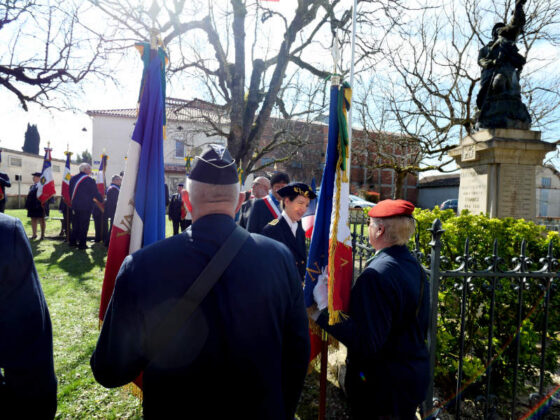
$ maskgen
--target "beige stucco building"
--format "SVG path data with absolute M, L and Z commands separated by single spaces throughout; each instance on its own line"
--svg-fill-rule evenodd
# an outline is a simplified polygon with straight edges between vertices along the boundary
M 179 99 L 167 98 L 166 105 L 167 125 L 166 129 L 167 137 L 164 141 L 164 149 L 165 181 L 168 185 L 171 193 L 176 190 L 176 185 L 185 180 L 185 156 L 194 156 L 195 149 L 207 143 L 213 143 L 226 144 L 226 138 L 214 135 L 209 136 L 203 133 L 208 130 L 210 122 L 218 128 L 226 123 L 224 117 L 216 111 L 216 107 L 199 100 L 188 101 Z M 92 155 L 94 172 L 99 166 L 103 151 L 108 155 L 107 169 L 106 173 L 108 182 L 113 174 L 117 174 L 126 169 L 126 156 L 136 120 L 136 109 L 114 109 L 112 110 L 90 110 L 86 112 L 92 119 Z
M 30 187 L 33 183 L 32 176 L 32 172 L 41 172 L 43 165 L 44 156 L 14 150 L 10 149 L 2 148 L 2 161 L 0 167 L 0 171 L 8 174 L 11 182 L 11 187 L 6 188 L 7 201 L 6 208 L 12 208 L 22 207 Z M 51 162 L 56 191 L 56 195 L 60 197 L 61 191 L 62 178 L 64 171 L 65 160 L 52 158 Z M 71 173 L 74 174 L 78 172 L 78 165 L 71 163 Z

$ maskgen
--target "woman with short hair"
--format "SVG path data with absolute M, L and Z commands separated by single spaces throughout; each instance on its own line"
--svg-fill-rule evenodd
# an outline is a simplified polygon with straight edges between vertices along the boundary
M 308 185 L 303 183 L 294 182 L 276 191 L 282 199 L 282 206 L 283 210 L 281 215 L 267 224 L 261 233 L 284 244 L 289 248 L 293 255 L 300 275 L 303 281 L 306 269 L 307 255 L 305 241 L 305 233 L 301 224 L 301 220 L 309 206 L 310 200 L 315 199 L 316 195 Z

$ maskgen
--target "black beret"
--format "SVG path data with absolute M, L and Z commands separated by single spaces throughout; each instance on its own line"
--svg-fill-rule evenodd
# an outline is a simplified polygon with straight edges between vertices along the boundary
M 316 195 L 311 188 L 311 187 L 304 183 L 295 182 L 277 190 L 277 194 L 281 196 L 281 197 L 301 195 L 308 198 L 312 200 L 316 198 Z
M 41 177 L 42 173 L 38 172 L 34 172 L 33 174 L 32 172 L 32 176 L 34 176 Z
M 270 182 L 271 186 L 278 183 L 282 182 L 288 184 L 290 181 L 289 175 L 287 173 L 281 172 L 275 172 L 271 177 Z
M 229 152 L 223 145 L 211 144 L 206 146 L 200 156 L 195 156 L 189 176 L 190 179 L 205 183 L 221 185 L 230 185 L 239 182 L 236 165 Z

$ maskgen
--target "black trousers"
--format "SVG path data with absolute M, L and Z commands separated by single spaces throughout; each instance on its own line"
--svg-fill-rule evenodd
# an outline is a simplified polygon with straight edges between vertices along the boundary
M 179 227 L 181 228 L 181 232 L 185 231 L 192 223 L 192 221 L 190 220 L 172 220 L 173 226 L 173 235 L 177 235 L 179 232 Z
M 79 248 L 86 248 L 87 233 L 88 231 L 91 213 L 91 210 L 72 210 L 72 228 L 70 238 L 70 244 L 75 245 L 77 244 Z
M 379 398 L 379 394 L 378 389 L 381 385 L 383 378 L 369 378 L 370 381 L 373 380 L 374 384 L 369 384 L 368 378 L 363 377 L 361 372 L 357 369 L 347 364 L 347 368 L 345 380 L 345 387 L 352 420 L 415 420 L 418 405 L 406 403 L 398 398 L 399 390 L 394 390 L 390 395 L 394 398 Z
M 103 216 L 103 240 L 105 245 L 109 247 L 110 238 L 112 230 L 113 224 L 113 217 L 109 217 Z
M 4 213 L 6 200 L 4 198 L 1 202 L 0 200 L 0 213 Z
M 94 224 L 95 230 L 95 242 L 99 242 L 105 240 L 105 236 L 107 233 L 107 222 L 103 214 L 99 211 L 95 210 L 93 213 Z

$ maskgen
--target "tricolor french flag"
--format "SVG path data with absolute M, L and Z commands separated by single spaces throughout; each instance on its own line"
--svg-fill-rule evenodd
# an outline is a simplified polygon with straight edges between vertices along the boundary
M 71 207 L 71 199 L 69 191 L 69 183 L 72 176 L 71 174 L 70 165 L 71 152 L 65 152 L 66 156 L 66 161 L 64 169 L 63 177 L 62 181 L 61 192 L 62 198 L 67 206 Z
M 97 188 L 103 199 L 105 197 L 106 181 L 105 172 L 106 174 L 106 167 L 107 157 L 108 157 L 104 152 L 101 157 L 101 161 L 98 172 L 96 178 L 96 180 Z
M 164 57 L 161 48 L 157 51 L 146 48 L 145 53 L 149 54 L 149 64 L 145 70 L 138 118 L 128 149 L 125 171 L 116 208 L 113 227 L 111 234 L 101 298 L 99 317 L 102 322 L 114 288 L 116 277 L 124 258 L 142 247 L 163 239 L 165 235 L 165 203 L 163 153 L 164 108 L 162 75 L 165 71 Z
M 319 277 L 326 276 L 328 280 L 328 299 L 329 323 L 336 323 L 340 318 L 341 313 L 348 310 L 353 271 L 352 262 L 351 233 L 349 226 L 349 172 L 346 111 L 350 104 L 351 90 L 346 83 L 340 86 L 332 84 L 331 95 L 327 151 L 320 192 L 318 198 L 305 278 L 304 293 L 306 306 L 314 305 L 313 290 Z M 320 337 L 312 329 L 311 334 L 311 360 L 320 353 Z
M 45 148 L 45 154 L 43 166 L 40 181 L 38 187 L 37 193 L 37 197 L 43 206 L 52 196 L 56 195 L 55 188 L 54 179 L 52 174 L 51 155 L 51 148 Z

